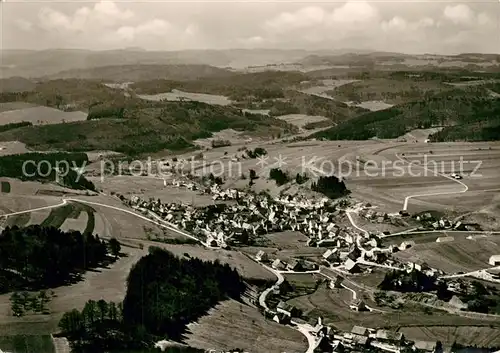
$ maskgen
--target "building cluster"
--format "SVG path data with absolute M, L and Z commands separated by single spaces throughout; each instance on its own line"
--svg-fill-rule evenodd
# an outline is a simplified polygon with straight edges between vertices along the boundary
M 442 347 L 440 343 L 436 341 L 413 341 L 406 339 L 403 333 L 389 330 L 367 328 L 360 326 L 354 326 L 350 332 L 337 333 L 333 333 L 332 338 L 336 349 L 329 352 L 359 351 L 372 350 L 395 353 L 404 352 L 433 353 L 442 352 Z

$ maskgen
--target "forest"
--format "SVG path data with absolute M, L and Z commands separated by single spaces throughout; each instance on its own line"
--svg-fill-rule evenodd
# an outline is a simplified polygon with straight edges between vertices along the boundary
M 60 322 L 61 332 L 71 340 L 73 347 L 93 352 L 100 352 L 119 349 L 148 348 L 154 340 L 170 339 L 180 339 L 188 323 L 197 319 L 222 300 L 232 298 L 238 300 L 246 287 L 238 273 L 227 264 L 222 265 L 218 262 L 205 262 L 196 258 L 180 258 L 165 250 L 155 247 L 149 247 L 149 254 L 140 259 L 131 270 L 127 280 L 127 291 L 123 303 L 88 302 L 82 312 L 75 310 L 65 313 Z
M 64 232 L 56 228 L 33 225 L 22 228 L 16 226 L 8 227 L 1 233 L 0 240 L 0 293 L 12 291 L 25 290 L 29 291 L 56 287 L 73 283 L 79 280 L 86 271 L 114 261 L 116 257 L 108 257 L 108 244 L 96 235 L 87 234 L 83 235 L 79 231 Z M 116 249 L 116 243 L 112 249 Z
M 311 190 L 321 193 L 328 197 L 328 198 L 333 199 L 344 196 L 349 193 L 349 190 L 346 188 L 345 183 L 334 176 L 328 176 L 326 177 L 320 177 L 317 181 L 312 183 Z
M 16 178 L 25 181 L 56 182 L 70 188 L 96 191 L 95 185 L 72 168 L 84 168 L 88 162 L 88 156 L 84 153 L 73 153 L 55 152 L 53 153 L 28 153 L 4 156 L 0 157 L 0 176 L 5 177 Z M 58 173 L 57 167 L 61 168 Z

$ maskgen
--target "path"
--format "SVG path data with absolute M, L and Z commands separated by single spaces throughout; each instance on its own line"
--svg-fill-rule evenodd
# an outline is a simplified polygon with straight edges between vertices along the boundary
M 8 217 L 21 214 L 30 213 L 44 210 L 49 209 L 61 207 L 67 204 L 67 201 L 65 200 L 64 199 L 61 203 L 54 205 L 37 208 L 21 211 L 5 214 L 0 215 L 0 218 L 4 217 Z
M 418 165 L 416 166 L 431 172 L 435 175 L 438 175 L 448 179 L 459 184 L 463 187 L 463 190 L 458 191 L 444 192 L 433 193 L 419 194 L 410 195 L 406 197 L 404 201 L 403 210 L 407 211 L 409 201 L 411 198 L 422 197 L 432 196 L 445 195 L 464 193 L 468 191 L 468 186 L 459 180 L 453 178 L 449 176 L 430 169 L 426 166 Z M 400 156 L 396 153 L 395 155 L 398 159 L 407 164 L 411 166 L 415 165 Z

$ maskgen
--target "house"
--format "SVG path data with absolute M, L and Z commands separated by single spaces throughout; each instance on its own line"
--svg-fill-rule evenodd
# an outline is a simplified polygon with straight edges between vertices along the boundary
M 359 273 L 361 270 L 358 264 L 349 258 L 347 258 L 344 264 L 345 269 L 349 272 L 352 273 Z
M 303 269 L 302 262 L 295 259 L 293 259 L 289 261 L 286 266 L 286 269 L 290 271 L 302 271 Z
M 500 255 L 492 255 L 489 259 L 489 264 L 492 266 L 500 266 Z
M 400 246 L 399 249 L 401 250 L 405 250 L 411 248 L 411 247 L 415 246 L 415 242 L 413 241 L 403 241 Z
M 364 347 L 368 346 L 370 338 L 367 336 L 353 335 L 352 339 L 352 343 L 358 346 Z
M 500 269 L 489 269 L 485 271 L 487 272 L 487 273 L 491 275 L 494 279 L 500 279 Z
M 329 249 L 322 255 L 324 260 L 331 262 L 337 262 L 339 259 L 338 248 L 334 248 L 336 249 Z
M 336 276 L 335 279 L 330 281 L 329 283 L 329 287 L 330 289 L 341 288 L 341 285 L 343 281 L 343 277 L 341 276 Z
M 434 353 L 436 350 L 436 342 L 426 341 L 415 341 L 413 347 L 412 347 L 414 351 L 424 353 Z
M 285 267 L 283 263 L 282 263 L 280 259 L 275 259 L 277 260 L 274 260 L 271 266 L 273 269 L 278 270 L 283 270 Z
M 262 250 L 260 250 L 256 255 L 255 259 L 260 262 L 263 261 L 268 261 L 268 257 L 267 253 Z
M 289 304 L 283 301 L 280 301 L 278 304 L 276 311 L 279 313 L 289 316 L 289 317 L 293 317 L 297 316 L 298 312 L 297 308 L 296 308 Z
M 375 337 L 377 341 L 387 343 L 400 344 L 404 343 L 404 336 L 402 332 L 396 332 L 385 330 L 378 330 Z
M 355 335 L 364 336 L 368 337 L 369 333 L 369 330 L 366 328 L 362 326 L 354 326 L 351 331 L 352 334 Z
M 367 309 L 365 303 L 361 300 L 353 300 L 350 305 L 350 309 L 354 311 L 364 311 Z
M 352 260 L 354 261 L 359 258 L 362 254 L 361 250 L 356 246 L 354 246 L 352 250 L 349 253 L 347 257 Z
M 449 242 L 454 241 L 454 238 L 451 236 L 447 236 L 443 237 L 438 237 L 436 240 L 436 242 L 441 243 L 445 242 Z
M 452 306 L 460 310 L 465 309 L 467 308 L 467 304 L 466 304 L 459 298 L 455 295 L 454 294 L 448 303 Z
M 317 343 L 313 351 L 315 353 L 333 353 L 333 348 L 329 341 L 327 337 L 323 336 L 322 336 Z
M 280 324 L 286 325 L 290 324 L 291 318 L 291 317 L 287 315 L 282 313 L 277 313 L 279 314 L 274 315 L 273 320 L 274 321 Z

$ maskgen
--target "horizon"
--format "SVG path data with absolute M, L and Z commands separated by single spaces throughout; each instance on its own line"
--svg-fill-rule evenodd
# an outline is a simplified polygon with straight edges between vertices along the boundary
M 468 1 L 422 2 L 407 1 L 397 2 L 368 1 L 292 2 L 244 2 L 230 1 L 220 2 L 200 1 L 196 3 L 111 1 L 106 0 L 97 2 L 57 2 L 41 1 L 37 2 L 19 1 L 2 3 L 2 49 L 41 50 L 52 48 L 78 48 L 96 51 L 136 47 L 148 51 L 218 50 L 242 49 L 325 50 L 332 48 L 356 48 L 360 50 L 406 53 L 413 55 L 420 53 L 441 53 L 448 56 L 457 53 L 500 53 L 500 2 L 496 0 L 487 1 L 477 0 Z

